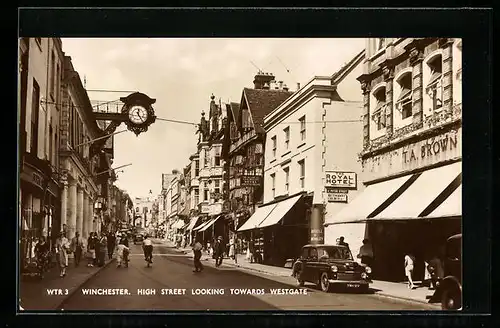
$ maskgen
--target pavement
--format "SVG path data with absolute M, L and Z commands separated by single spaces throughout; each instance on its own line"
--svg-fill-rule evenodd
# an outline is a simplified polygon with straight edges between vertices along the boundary
M 417 288 L 412 290 L 408 288 L 406 283 L 391 282 L 378 280 L 374 280 L 370 287 L 378 296 L 398 299 L 406 301 L 424 303 L 439 309 L 441 304 L 429 304 L 428 300 L 434 291 L 423 286 L 419 286 L 421 282 L 415 282 Z M 224 259 L 222 267 L 234 267 L 242 270 L 281 277 L 291 277 L 292 269 L 248 262 L 243 254 L 238 254 L 237 263 L 228 258 Z M 191 257 L 193 257 L 191 248 L 177 248 L 177 250 Z M 201 260 L 205 263 L 206 261 L 215 262 L 208 254 L 204 253 Z M 157 243 L 162 243 L 170 247 L 175 247 L 171 242 L 158 240 Z M 294 279 L 290 279 L 290 282 L 296 283 Z
M 87 260 L 83 259 L 79 266 L 75 267 L 73 258 L 69 258 L 68 265 L 66 272 L 66 276 L 62 278 L 59 275 L 59 269 L 57 265 L 51 269 L 45 275 L 43 280 L 35 279 L 26 280 L 21 278 L 19 285 L 19 302 L 20 310 L 56 310 L 63 301 L 77 291 L 79 287 L 97 274 L 113 261 L 107 259 L 103 267 L 87 267 Z M 50 292 L 54 294 L 51 295 L 47 294 Z

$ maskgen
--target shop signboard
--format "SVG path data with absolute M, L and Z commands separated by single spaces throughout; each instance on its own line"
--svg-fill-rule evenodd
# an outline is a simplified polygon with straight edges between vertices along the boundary
M 348 196 L 347 192 L 338 192 L 331 189 L 327 189 L 327 192 L 328 202 L 336 202 L 347 203 L 348 201 Z
M 330 188 L 343 188 L 356 189 L 356 184 L 357 178 L 355 172 L 335 171 L 325 171 L 325 187 Z
M 203 213 L 209 213 L 210 211 L 210 205 L 206 204 L 202 204 L 200 207 L 200 212 Z

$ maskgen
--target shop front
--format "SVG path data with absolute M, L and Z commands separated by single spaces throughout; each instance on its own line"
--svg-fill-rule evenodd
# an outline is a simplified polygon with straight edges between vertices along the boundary
M 44 162 L 37 159 L 32 159 L 28 153 L 26 153 L 20 176 L 20 192 L 19 196 L 20 208 L 19 219 L 20 221 L 21 255 L 22 266 L 33 257 L 33 250 L 37 240 L 42 236 L 48 239 L 49 244 L 52 244 L 57 236 L 56 232 L 60 230 L 60 213 L 59 188 L 55 181 L 51 178 L 52 173 L 50 167 Z M 37 168 L 36 162 L 40 162 L 41 169 Z
M 238 233 L 242 234 L 242 238 L 248 241 L 250 249 L 256 262 L 282 267 L 288 258 L 296 258 L 299 253 L 302 246 L 308 243 L 310 231 L 309 224 L 310 211 L 305 193 L 300 193 L 265 204 L 257 208 L 253 215 L 238 229 Z
M 388 179 L 373 179 L 367 182 L 365 190 L 343 209 L 334 215 L 325 217 L 325 230 L 330 242 L 342 235 L 349 244 L 354 257 L 358 254 L 363 239 L 369 239 L 373 247 L 374 259 L 373 270 L 375 279 L 394 281 L 404 281 L 404 255 L 413 255 L 416 260 L 414 275 L 414 280 L 423 280 L 425 264 L 433 256 L 441 256 L 447 238 L 461 232 L 462 202 L 462 168 L 460 144 L 460 130 L 434 136 L 430 138 L 407 144 L 386 154 L 364 161 L 367 176 L 376 177 L 388 174 Z

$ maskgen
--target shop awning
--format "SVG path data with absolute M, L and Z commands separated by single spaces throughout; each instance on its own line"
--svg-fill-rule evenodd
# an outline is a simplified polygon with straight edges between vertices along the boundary
M 441 217 L 455 217 L 462 216 L 462 187 L 461 185 L 433 211 L 431 213 L 428 217 L 438 218 Z
M 390 220 L 408 218 L 417 218 L 426 216 L 424 211 L 434 202 L 438 199 L 438 196 L 456 180 L 461 174 L 461 162 L 423 171 L 416 181 L 386 208 L 374 217 L 374 219 Z
M 221 216 L 220 215 L 216 217 L 208 221 L 208 222 L 204 227 L 199 230 L 199 232 L 202 232 L 206 230 L 212 226 Z
M 199 216 L 196 216 L 191 218 L 189 223 L 187 227 L 186 226 L 186 231 L 190 231 L 194 228 L 198 221 Z
M 182 229 L 184 227 L 185 223 L 181 220 L 177 220 L 172 226 L 173 229 Z
M 261 222 L 263 222 L 274 209 L 276 208 L 277 204 L 275 203 L 276 204 L 267 205 L 260 207 L 258 207 L 254 213 L 237 231 L 239 232 L 258 228 Z
M 276 208 L 266 217 L 264 221 L 260 223 L 259 228 L 263 228 L 277 224 L 289 211 L 297 202 L 303 195 L 299 195 L 294 197 L 286 199 L 280 202 L 278 202 Z
M 325 217 L 325 225 L 359 222 L 366 221 L 369 215 L 372 213 L 383 204 L 398 194 L 411 177 L 411 175 L 393 179 L 367 186 L 365 190 L 341 210 L 337 214 Z
M 201 223 L 201 224 L 194 228 L 193 231 L 198 231 L 204 227 L 209 223 L 210 223 L 211 219 L 210 219 L 206 221 Z

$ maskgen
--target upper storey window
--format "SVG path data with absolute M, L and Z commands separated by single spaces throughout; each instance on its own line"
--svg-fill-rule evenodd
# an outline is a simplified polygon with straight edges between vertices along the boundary
M 427 97 L 426 108 L 432 112 L 435 111 L 440 110 L 442 107 L 442 58 L 441 54 L 437 54 L 428 60 L 426 64 L 427 66 L 425 70 L 424 81 L 425 89 Z
M 375 100 L 375 105 L 372 112 L 372 120 L 374 121 L 377 132 L 385 128 L 385 112 L 386 98 L 385 87 L 379 87 L 373 94 L 373 96 Z
M 399 93 L 397 96 L 396 107 L 401 116 L 401 119 L 404 120 L 411 117 L 412 113 L 412 77 L 411 72 L 407 72 L 400 77 L 397 81 L 397 86 Z

